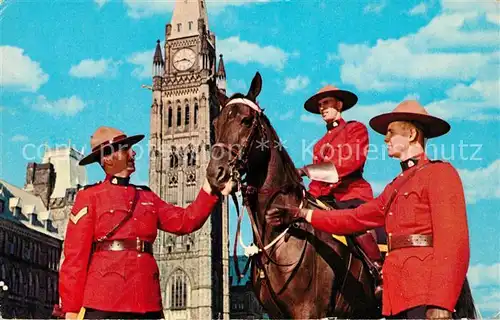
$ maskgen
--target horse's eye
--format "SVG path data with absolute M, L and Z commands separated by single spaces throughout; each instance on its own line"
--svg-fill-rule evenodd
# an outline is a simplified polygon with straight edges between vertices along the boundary
M 250 127 L 250 125 L 251 125 L 253 121 L 253 117 L 246 117 L 242 119 L 241 122 L 244 125 L 248 127 Z

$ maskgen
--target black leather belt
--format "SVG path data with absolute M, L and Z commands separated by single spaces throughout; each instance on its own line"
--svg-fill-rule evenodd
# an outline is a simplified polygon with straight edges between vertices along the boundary
M 108 240 L 100 242 L 94 242 L 94 252 L 101 251 L 120 251 L 131 250 L 143 253 L 153 254 L 153 244 L 150 242 L 144 241 L 140 239 L 126 239 L 122 240 Z
M 409 235 L 399 235 L 393 236 L 389 234 L 388 241 L 388 250 L 391 251 L 397 249 L 409 247 L 433 247 L 433 239 L 432 235 L 413 234 Z

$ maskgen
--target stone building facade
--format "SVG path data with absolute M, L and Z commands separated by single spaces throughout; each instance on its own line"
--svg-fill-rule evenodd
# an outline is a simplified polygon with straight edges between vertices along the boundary
M 46 207 L 41 198 L 14 186 L 0 179 L 0 280 L 7 285 L 8 289 L 4 295 L 1 312 L 3 318 L 49 318 L 54 305 L 58 302 L 58 265 L 61 252 L 62 238 L 52 224 L 50 212 Z
M 153 77 L 151 114 L 149 183 L 152 190 L 167 202 L 184 207 L 194 201 L 204 181 L 213 137 L 211 122 L 220 110 L 215 93 L 220 89 L 225 90 L 225 71 L 222 57 L 216 69 L 216 37 L 208 28 L 208 16 L 204 0 L 176 0 L 171 22 L 166 25 L 163 51 L 158 40 L 153 60 Z M 189 235 L 179 237 L 160 231 L 153 250 L 160 269 L 164 309 L 167 319 L 188 319 L 229 318 L 228 219 L 228 207 L 225 201 L 214 210 L 210 218 L 200 230 Z
M 58 272 L 63 240 L 70 211 L 79 187 L 87 182 L 85 168 L 76 165 L 83 155 L 71 147 L 47 148 L 41 163 L 27 163 L 24 189 L 17 187 L 0 179 L 0 280 L 8 286 L 0 311 L 3 318 L 50 318 L 54 304 L 58 304 Z

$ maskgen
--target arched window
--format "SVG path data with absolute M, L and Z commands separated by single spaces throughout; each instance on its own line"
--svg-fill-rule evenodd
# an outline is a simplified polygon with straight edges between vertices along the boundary
M 172 127 L 172 123 L 173 115 L 172 108 L 170 105 L 168 108 L 168 128 L 171 128 Z
M 189 125 L 190 115 L 189 104 L 186 104 L 185 111 L 185 125 L 187 126 Z
M 181 124 L 181 108 L 179 105 L 177 108 L 177 126 L 180 126 Z
M 192 150 L 189 150 L 187 154 L 187 162 L 188 166 L 195 166 L 196 164 L 196 152 Z
M 187 277 L 185 273 L 181 270 L 175 271 L 170 280 L 170 308 L 175 310 L 179 310 L 186 309 L 187 305 Z
M 28 280 L 28 296 L 30 297 L 34 297 L 35 289 L 33 278 L 33 275 L 31 271 L 29 271 Z
M 178 155 L 175 153 L 171 153 L 170 156 L 170 168 L 177 168 L 178 166 Z
M 198 111 L 198 103 L 195 103 L 194 110 L 194 125 L 197 125 Z
M 37 298 L 40 294 L 40 285 L 39 276 L 37 272 L 35 275 L 35 290 L 34 288 L 35 295 Z

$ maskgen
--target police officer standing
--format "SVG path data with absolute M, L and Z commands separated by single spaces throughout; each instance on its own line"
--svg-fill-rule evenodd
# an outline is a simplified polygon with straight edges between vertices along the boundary
M 195 201 L 186 208 L 178 207 L 163 201 L 147 187 L 129 184 L 130 176 L 135 170 L 133 145 L 143 139 L 144 135 L 128 136 L 121 131 L 110 127 L 99 127 L 91 138 L 92 152 L 80 161 L 80 166 L 98 162 L 106 173 L 105 181 L 78 191 L 75 203 L 71 211 L 65 238 L 63 252 L 64 256 L 59 275 L 59 289 L 62 310 L 66 315 L 66 319 L 74 319 L 84 306 L 86 318 L 139 318 L 158 319 L 163 318 L 158 266 L 153 255 L 153 243 L 157 235 L 157 229 L 179 235 L 191 233 L 201 228 L 218 202 L 220 193 L 215 194 L 206 179 Z M 229 186 L 220 192 L 226 196 L 230 191 Z
M 400 159 L 402 171 L 384 190 L 378 197 L 354 209 L 340 210 L 312 210 L 287 207 L 274 208 L 268 211 L 266 218 L 269 224 L 278 224 L 303 219 L 311 223 L 313 227 L 331 233 L 348 234 L 385 225 L 387 235 L 389 252 L 383 266 L 384 279 L 383 306 L 383 315 L 394 318 L 435 319 L 451 318 L 460 294 L 464 284 L 469 262 L 469 239 L 463 187 L 458 173 L 450 163 L 429 160 L 424 152 L 426 139 L 441 136 L 449 131 L 450 125 L 443 120 L 432 116 L 416 101 L 404 101 L 391 112 L 374 117 L 370 122 L 371 127 L 379 133 L 384 134 L 389 156 Z

